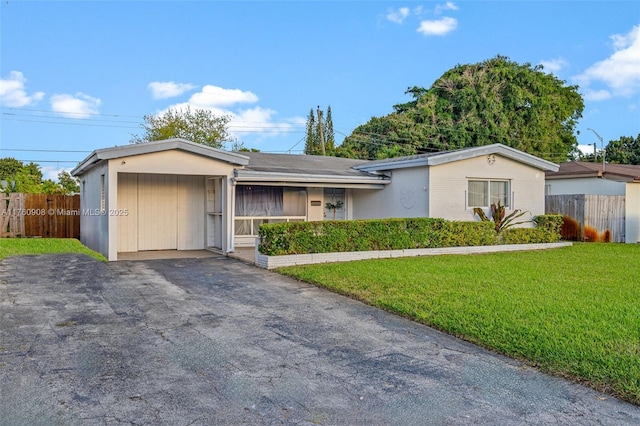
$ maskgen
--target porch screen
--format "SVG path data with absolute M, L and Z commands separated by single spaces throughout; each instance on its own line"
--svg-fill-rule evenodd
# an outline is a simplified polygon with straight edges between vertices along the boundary
M 287 187 L 247 186 L 236 186 L 235 216 L 306 216 L 306 192 L 305 188 Z
M 246 186 L 236 186 L 235 211 L 235 216 L 279 216 L 283 215 L 283 187 Z
M 260 224 L 265 223 L 271 223 L 295 220 L 303 220 L 306 215 L 306 188 L 257 186 L 240 185 L 236 187 L 235 210 L 235 235 L 255 235 Z

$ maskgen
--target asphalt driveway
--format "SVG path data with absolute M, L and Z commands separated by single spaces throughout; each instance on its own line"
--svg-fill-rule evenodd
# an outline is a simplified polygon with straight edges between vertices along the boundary
M 350 425 L 409 424 L 640 424 L 640 408 L 557 378 L 550 377 L 515 362 L 449 336 L 332 293 L 223 257 L 110 263 L 105 264 L 77 254 L 10 258 L 0 261 L 0 425 L 170 424 L 175 425 L 250 424 L 346 424 Z

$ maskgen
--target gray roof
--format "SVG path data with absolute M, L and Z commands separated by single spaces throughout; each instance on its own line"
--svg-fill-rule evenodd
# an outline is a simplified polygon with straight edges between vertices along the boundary
M 276 154 L 256 152 L 241 152 L 249 158 L 249 164 L 242 168 L 235 169 L 235 181 L 244 183 L 248 182 L 295 183 L 303 183 L 307 185 L 320 184 L 324 186 L 332 184 L 353 184 L 359 187 L 364 184 L 371 184 L 376 185 L 385 184 L 390 182 L 387 176 L 369 173 L 365 171 L 358 170 L 354 167 L 367 163 L 367 161 L 327 156 L 284 154 Z
M 367 174 L 354 169 L 354 167 L 367 163 L 367 161 L 336 157 L 326 156 L 306 155 L 284 154 L 275 154 L 256 152 L 241 152 L 249 158 L 249 162 L 244 169 L 259 172 L 286 173 L 292 173 L 314 175 L 362 176 Z
M 377 172 L 402 168 L 422 166 L 434 166 L 491 154 L 499 155 L 537 168 L 543 170 L 554 171 L 558 170 L 558 165 L 535 156 L 501 144 L 494 144 L 490 145 L 467 148 L 451 151 L 445 151 L 379 160 L 371 161 L 356 167 L 360 170 L 372 172 Z

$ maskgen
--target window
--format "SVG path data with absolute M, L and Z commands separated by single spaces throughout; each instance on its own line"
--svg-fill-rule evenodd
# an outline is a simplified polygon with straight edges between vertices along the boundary
M 468 180 L 468 198 L 467 202 L 469 208 L 479 207 L 484 208 L 488 208 L 491 204 L 500 202 L 500 204 L 506 207 L 510 207 L 510 182 L 505 180 Z

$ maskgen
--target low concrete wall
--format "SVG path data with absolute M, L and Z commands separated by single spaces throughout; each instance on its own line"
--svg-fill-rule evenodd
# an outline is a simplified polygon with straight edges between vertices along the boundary
M 350 252 L 318 253 L 295 255 L 269 256 L 262 254 L 258 251 L 258 242 L 255 248 L 255 262 L 257 266 L 267 269 L 274 269 L 282 267 L 308 264 L 329 263 L 371 259 L 426 256 L 453 254 L 474 254 L 515 251 L 540 250 L 571 246 L 572 242 L 561 242 L 557 243 L 531 244 L 496 245 L 484 246 L 432 248 L 397 250 L 368 251 Z

